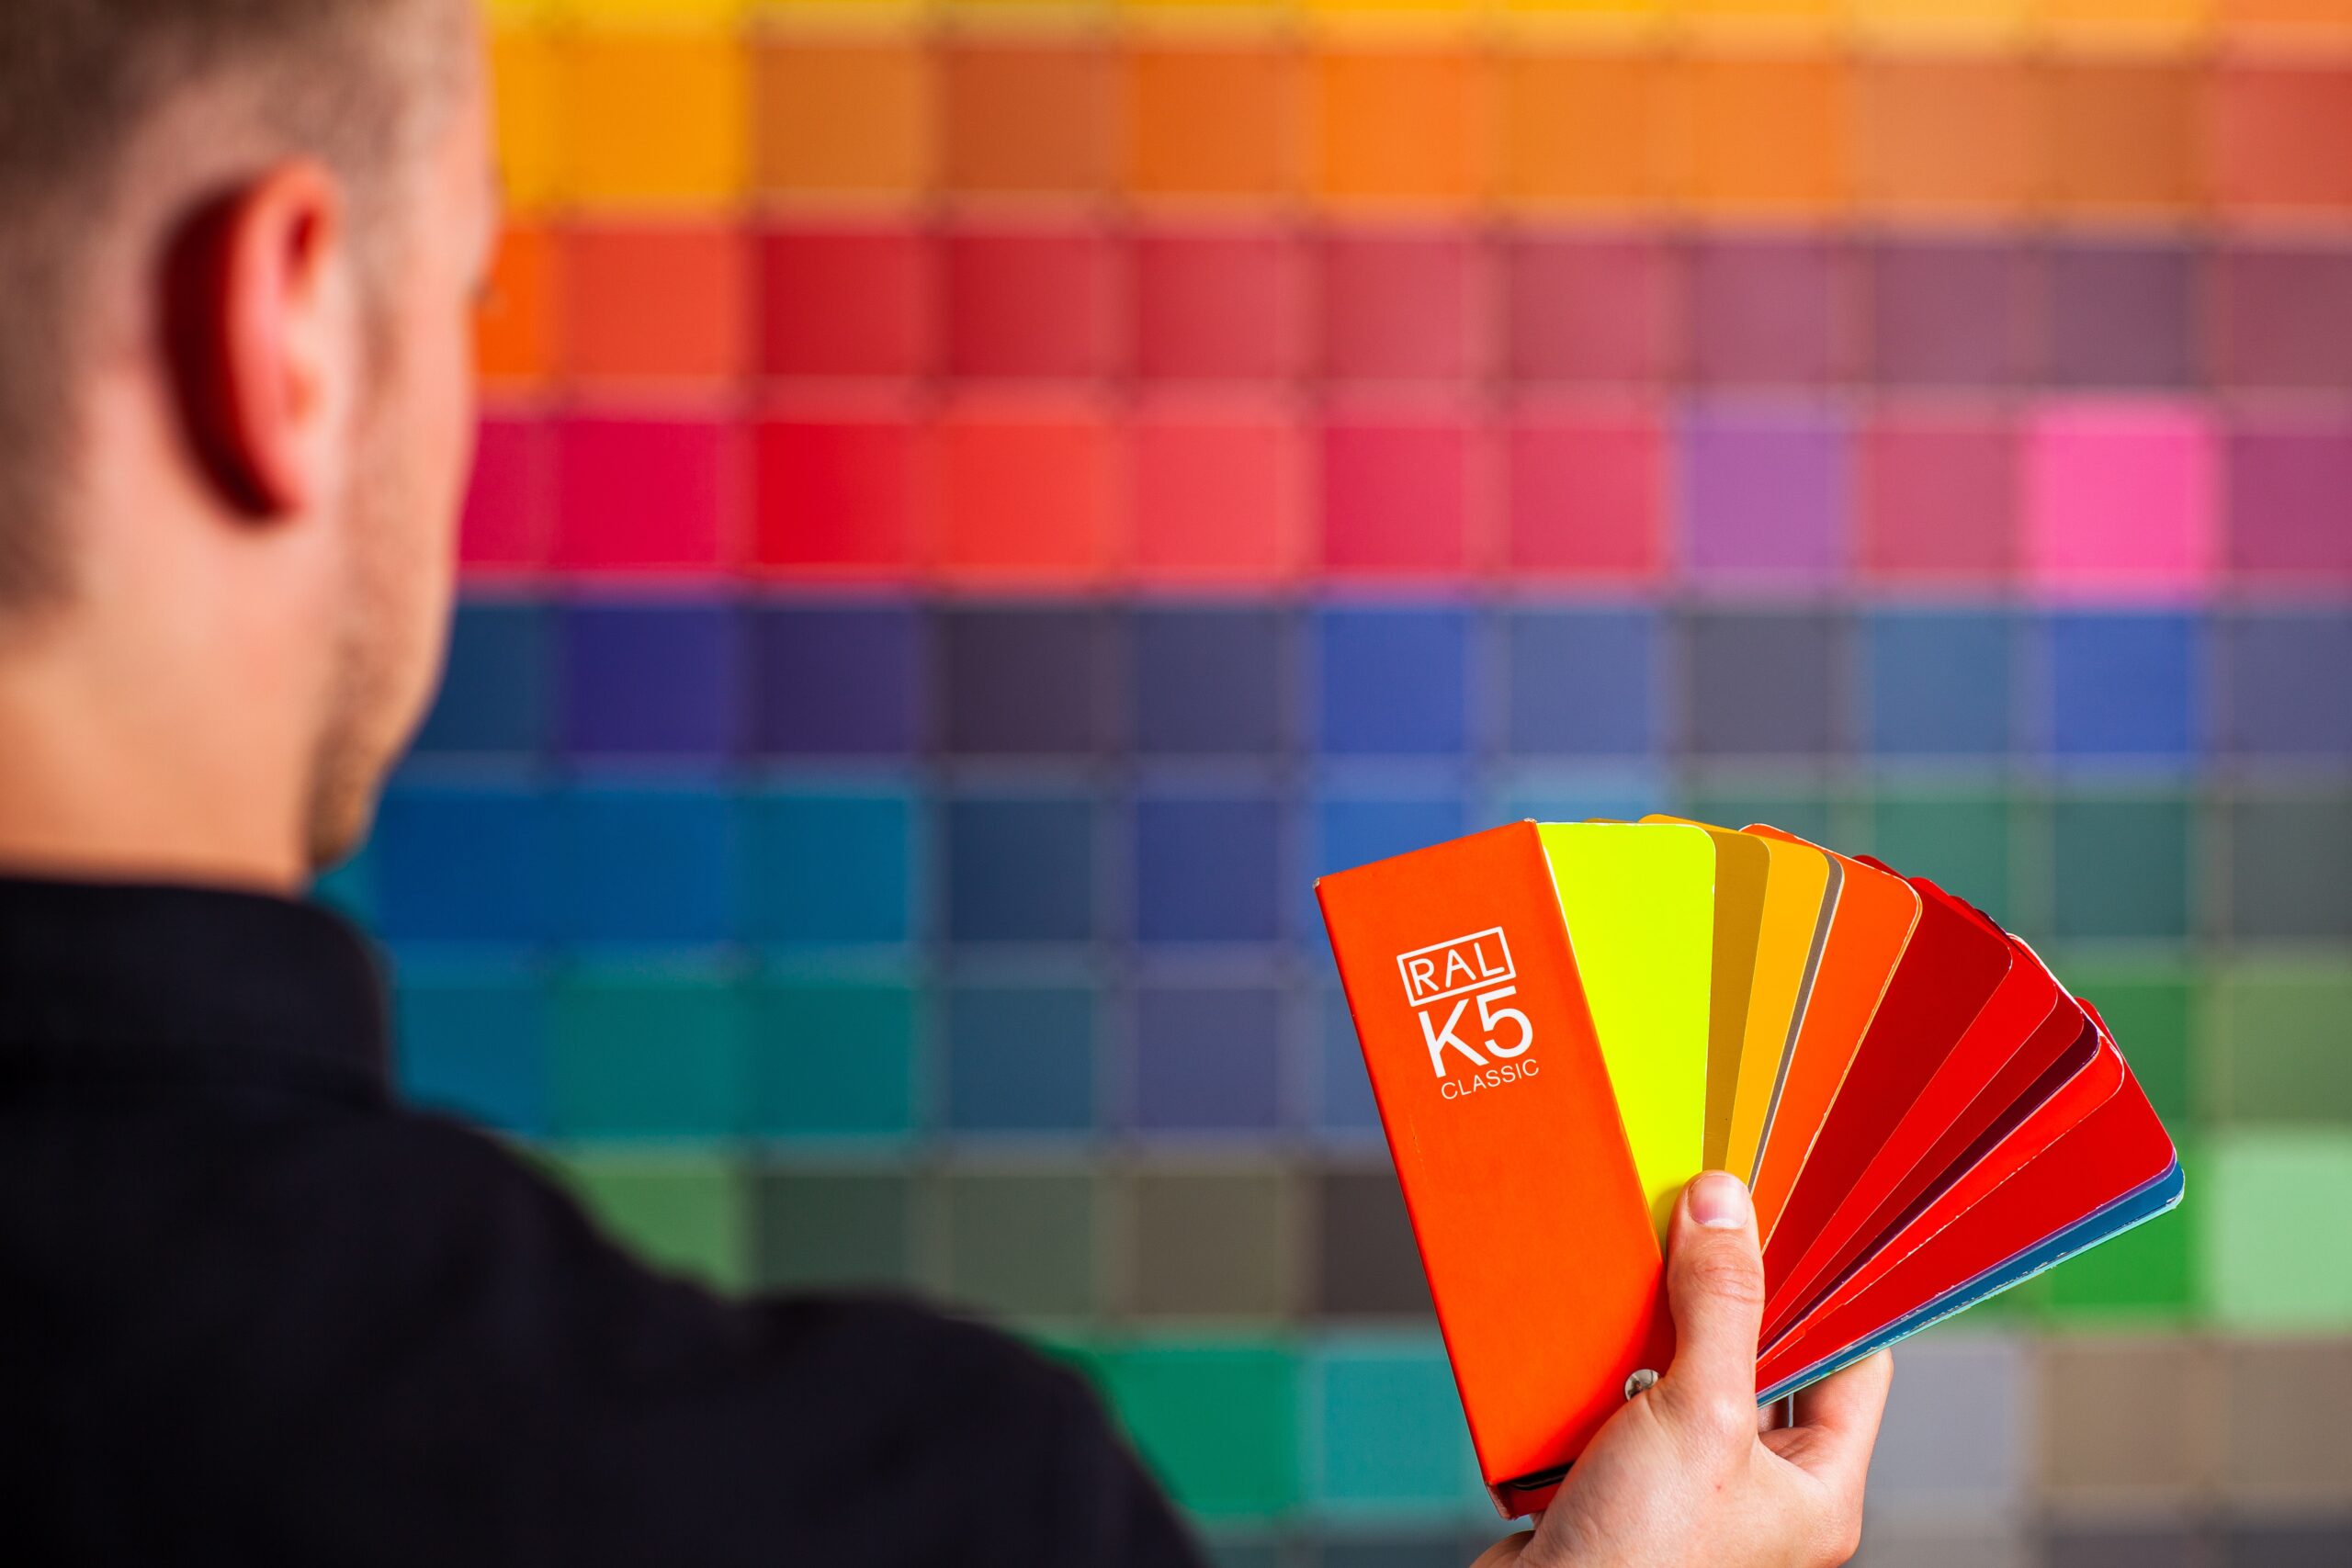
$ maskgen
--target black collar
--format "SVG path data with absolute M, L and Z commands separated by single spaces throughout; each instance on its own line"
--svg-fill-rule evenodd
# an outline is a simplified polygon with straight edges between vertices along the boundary
M 132 1063 L 200 1076 L 288 1076 L 380 1094 L 388 1074 L 384 1001 L 375 965 L 357 933 L 339 918 L 315 906 L 262 894 L 166 886 L 55 881 L 0 876 L 0 1063 L 66 1072 L 119 1070 Z

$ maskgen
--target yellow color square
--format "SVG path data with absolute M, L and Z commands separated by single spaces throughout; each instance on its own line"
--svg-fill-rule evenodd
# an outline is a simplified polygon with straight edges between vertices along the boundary
M 680 33 L 594 33 L 574 35 L 562 45 L 567 60 L 564 119 L 568 197 L 586 207 L 704 208 L 729 204 L 743 193 L 748 180 L 750 136 L 745 50 L 731 38 Z
M 1678 9 L 1675 0 L 1495 0 L 1493 10 L 1519 30 L 1538 35 L 1545 32 L 1594 35 L 1613 39 L 1649 36 L 1662 31 Z
M 583 28 L 609 28 L 631 29 L 673 28 L 685 29 L 727 30 L 741 23 L 752 11 L 751 0 L 545 0 L 552 11 L 563 20 Z
M 2030 35 L 2037 8 L 2037 0 L 1851 0 L 1851 17 L 1856 30 L 1865 38 L 1905 43 L 1962 43 L 1982 46 L 2015 45 Z
M 1689 30 L 1702 38 L 1753 38 L 1815 40 L 1829 38 L 1845 17 L 1843 0 L 1684 0 L 1680 9 Z
M 489 52 L 494 96 L 497 152 L 505 205 L 513 211 L 526 214 L 552 206 L 561 195 L 560 120 L 557 61 L 549 35 L 532 29 L 498 28 L 491 36 Z
M 2213 0 L 2040 0 L 2043 25 L 2048 37 L 2063 44 L 2104 47 L 2169 48 L 2186 46 L 2205 37 L 2213 20 Z

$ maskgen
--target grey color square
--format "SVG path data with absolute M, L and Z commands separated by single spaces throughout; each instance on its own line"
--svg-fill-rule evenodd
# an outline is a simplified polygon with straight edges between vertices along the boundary
M 1872 1508 L 1952 1517 L 2007 1516 L 2023 1503 L 2031 1447 L 2029 1388 L 2030 1362 L 2023 1344 L 2005 1337 L 1951 1334 L 1906 1343 L 1896 1351 L 1898 1371 L 1869 1475 L 1869 1494 Z
M 2049 381 L 2063 388 L 2165 389 L 2189 387 L 2199 379 L 2199 346 L 2201 338 L 2196 258 L 2182 245 L 2063 243 L 2051 248 L 2045 265 L 2046 303 L 2043 313 Z
M 2241 797 L 2227 802 L 2222 812 L 2226 873 L 2225 916 L 2229 936 L 2241 940 L 2352 940 L 2352 796 L 2333 793 L 2314 795 Z
M 1842 749 L 1847 693 L 1841 659 L 1845 629 L 1834 615 L 1815 612 L 1702 611 L 1693 613 L 1686 625 L 1690 749 L 1702 756 L 1820 756 Z
M 2200 1568 L 2205 1560 L 2200 1542 L 2186 1527 L 2135 1522 L 2125 1524 L 2079 1525 L 2061 1524 L 2051 1528 L 2043 1542 L 2043 1568 Z
M 1395 1172 L 1385 1167 L 1372 1169 L 1327 1170 L 1317 1179 L 1316 1197 L 1316 1303 L 1318 1313 L 1332 1317 L 1433 1317 L 1433 1308 Z
M 933 684 L 944 707 L 941 733 L 950 752 L 982 755 L 1089 754 L 1110 743 L 1108 621 L 1089 608 L 994 608 L 951 609 L 941 614 L 934 646 L 938 661 Z

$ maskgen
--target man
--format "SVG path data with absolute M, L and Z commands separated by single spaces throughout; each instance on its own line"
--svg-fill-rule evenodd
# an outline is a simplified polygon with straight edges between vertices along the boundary
M 1195 1560 L 1173 1517 L 1076 1379 L 989 1332 L 888 1301 L 726 1302 L 639 1270 L 526 1167 L 489 1142 L 391 1101 L 376 976 L 354 935 L 298 898 L 311 873 L 363 837 L 376 788 L 429 699 L 452 593 L 453 527 L 472 423 L 468 310 L 494 240 L 482 71 L 466 0 L 9 0 L 0 10 L 0 1447 L 13 1558 L 38 1562 L 1171 1564 Z M 1758 1437 L 1751 1377 L 1761 1275 L 1745 1190 L 1723 1177 L 1696 1183 L 1678 1216 L 1672 1281 L 1682 1356 L 1597 1442 L 1540 1529 L 1488 1554 L 1525 1564 L 1827 1562 L 1849 1551 L 1885 1374 L 1882 1360 L 1824 1385 L 1797 1428 Z

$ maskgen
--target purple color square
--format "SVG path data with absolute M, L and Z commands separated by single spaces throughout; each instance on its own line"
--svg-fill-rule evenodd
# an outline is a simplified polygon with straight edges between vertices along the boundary
M 1670 377 L 1679 365 L 1682 325 L 1679 303 L 1681 268 L 1676 252 L 1652 237 L 1521 235 L 1507 243 L 1502 338 L 1512 378 L 1525 383 L 1594 385 L 1647 384 Z
M 2229 570 L 2242 579 L 2272 580 L 2285 586 L 2352 580 L 2352 424 L 2342 421 L 2280 416 L 2234 423 L 2225 436 L 2225 558 Z
M 2044 321 L 2048 380 L 2064 388 L 2170 389 L 2189 386 L 2199 378 L 2200 329 L 2195 257 L 2179 244 L 2063 243 L 2052 247 L 2047 256 Z
M 2009 243 L 1963 241 L 1882 242 L 1871 253 L 1869 311 L 1871 372 L 1883 385 L 1912 388 L 2000 388 L 2020 380 L 2031 357 L 2029 328 L 2034 267 L 2029 253 Z
M 1479 250 L 1460 231 L 1334 233 L 1326 238 L 1319 251 L 1323 373 L 1331 379 L 1359 381 L 1460 381 L 1477 374 L 1484 351 L 1477 330 L 1483 289 Z
M 1703 581 L 1818 583 L 1832 580 L 1844 561 L 1851 490 L 1849 433 L 1841 423 L 1816 413 L 1713 411 L 1689 415 L 1681 428 L 1681 468 L 1686 503 L 1685 534 L 1692 576 Z
M 2215 376 L 2222 385 L 2232 389 L 2352 389 L 2352 249 L 2284 243 L 2272 245 L 2232 245 L 2220 253 L 2215 275 Z
M 1257 986 L 1187 987 L 1145 985 L 1136 992 L 1135 1027 L 1135 1125 L 1148 1131 L 1204 1133 L 1270 1130 L 1281 1123 L 1283 997 L 1276 987 Z
M 1842 246 L 1815 239 L 1702 239 L 1691 247 L 1690 335 L 1695 379 L 1714 386 L 1822 386 L 1850 375 L 1851 261 Z

